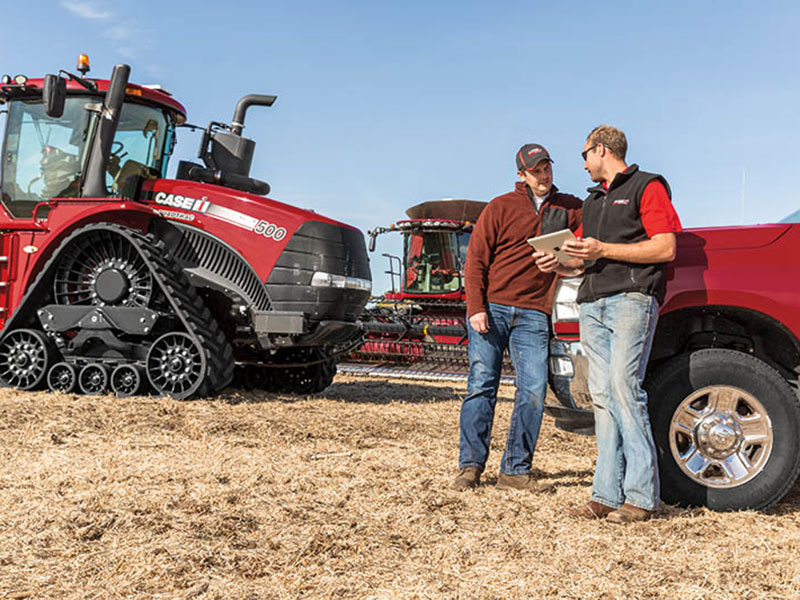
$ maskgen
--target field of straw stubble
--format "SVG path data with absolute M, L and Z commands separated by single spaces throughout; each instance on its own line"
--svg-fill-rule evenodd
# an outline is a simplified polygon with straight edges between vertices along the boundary
M 498 491 L 493 484 L 511 408 L 512 388 L 504 388 L 498 405 L 493 454 L 482 486 L 475 492 L 457 493 L 448 489 L 454 473 L 462 384 L 427 384 L 341 377 L 324 393 L 302 399 L 235 390 L 215 400 L 180 402 L 159 398 L 118 399 L 2 390 L 0 403 L 0 598 L 188 598 L 209 599 L 317 598 L 794 598 L 800 593 L 800 495 L 795 491 L 771 513 L 716 514 L 703 509 L 664 508 L 654 521 L 621 527 L 603 522 L 577 522 L 562 511 L 589 496 L 594 454 L 593 439 L 559 432 L 546 416 L 535 461 L 536 473 L 553 487 L 545 493 L 525 494 Z

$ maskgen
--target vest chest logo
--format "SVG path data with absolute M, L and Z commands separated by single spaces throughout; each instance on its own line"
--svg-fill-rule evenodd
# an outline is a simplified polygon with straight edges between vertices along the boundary
M 630 201 L 630 199 L 617 199 L 612 202 L 612 205 L 628 205 Z

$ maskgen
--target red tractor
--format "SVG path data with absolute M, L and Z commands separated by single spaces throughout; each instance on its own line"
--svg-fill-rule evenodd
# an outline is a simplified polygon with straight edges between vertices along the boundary
M 0 214 L 0 383 L 26 390 L 48 387 L 52 390 L 97 393 L 110 390 L 122 397 L 148 390 L 183 399 L 218 393 L 238 374 L 246 386 L 300 393 L 321 391 L 332 381 L 338 357 L 349 352 L 362 338 L 357 319 L 369 297 L 371 281 L 363 234 L 348 225 L 266 198 L 270 186 L 249 176 L 255 142 L 241 135 L 249 106 L 272 106 L 276 96 L 247 95 L 238 102 L 231 125 L 213 121 L 205 130 L 199 154 L 203 164 L 180 162 L 176 179 L 166 179 L 168 162 L 176 141 L 176 128 L 185 125 L 185 108 L 161 88 L 128 84 L 129 66 L 117 65 L 109 81 L 85 78 L 89 61 L 79 64 L 80 76 L 63 71 L 40 79 L 5 76 L 0 84 L 0 101 L 5 108 Z

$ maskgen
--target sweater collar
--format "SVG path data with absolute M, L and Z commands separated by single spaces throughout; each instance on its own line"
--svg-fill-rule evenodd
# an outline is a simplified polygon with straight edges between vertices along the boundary
M 515 192 L 522 194 L 532 202 L 534 199 L 534 195 L 527 184 L 521 181 L 517 181 L 515 184 Z M 546 196 L 543 205 L 553 199 L 559 190 L 554 183 Z
M 602 183 L 586 189 L 590 194 L 599 193 L 604 195 L 608 193 L 610 190 L 618 187 L 627 181 L 637 172 L 639 168 L 637 164 L 632 164 L 624 171 L 616 175 L 607 189 Z

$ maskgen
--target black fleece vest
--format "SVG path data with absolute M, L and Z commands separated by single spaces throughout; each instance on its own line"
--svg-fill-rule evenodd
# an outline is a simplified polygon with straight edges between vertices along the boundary
M 535 234 L 536 236 L 548 234 L 569 228 L 569 213 L 563 206 L 553 205 L 549 202 L 556 200 L 561 194 L 555 185 L 552 186 L 551 191 L 538 210 L 536 208 L 535 198 L 528 185 L 524 185 L 529 199 L 534 209 L 539 213 L 540 219 L 540 224 L 539 229 Z
M 625 172 L 617 175 L 607 190 L 600 186 L 587 189 L 590 194 L 583 204 L 583 236 L 611 243 L 635 243 L 649 239 L 641 221 L 640 206 L 645 187 L 653 180 L 658 180 L 664 185 L 671 200 L 671 191 L 665 179 L 660 175 L 640 171 L 637 165 L 631 165 Z M 664 299 L 666 284 L 666 263 L 650 264 L 631 263 L 605 259 L 586 261 L 584 278 L 579 290 L 577 299 L 579 303 L 592 301 L 624 292 L 641 292 L 655 297 L 660 304 Z

